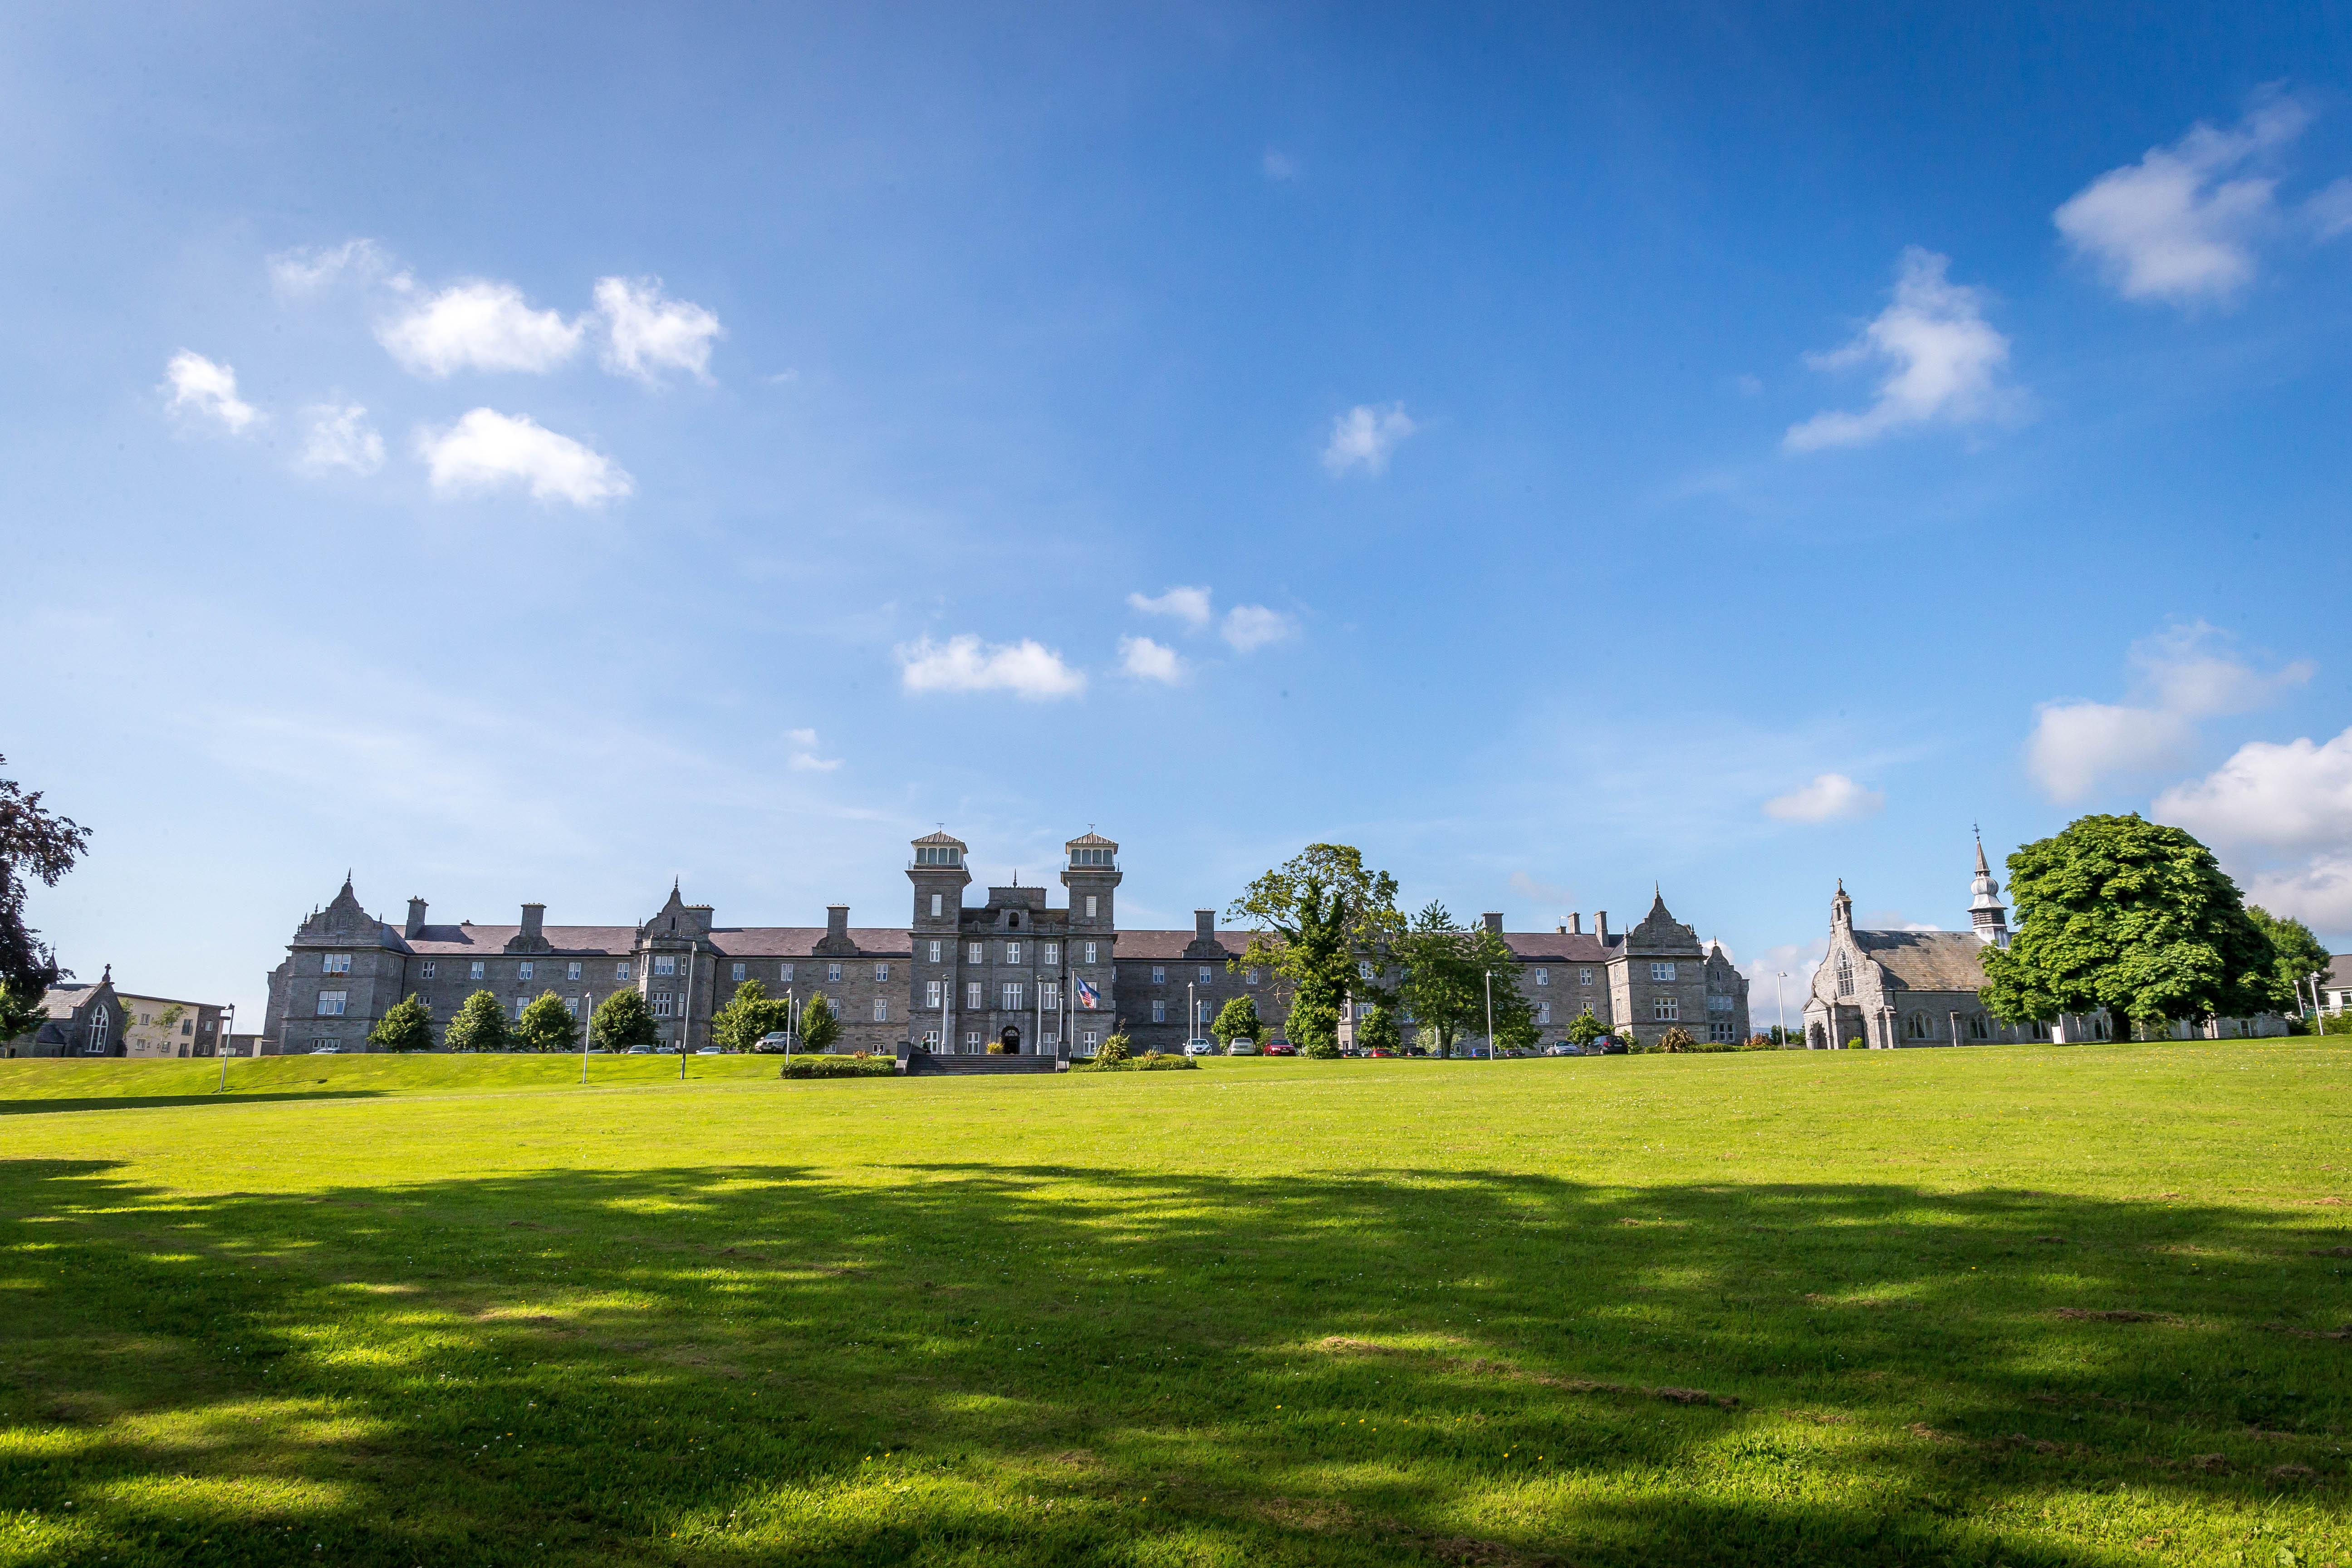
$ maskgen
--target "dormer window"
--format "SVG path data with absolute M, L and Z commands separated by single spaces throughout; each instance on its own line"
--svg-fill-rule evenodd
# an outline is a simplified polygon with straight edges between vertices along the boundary
M 1007 916 L 1007 928 L 1013 930 L 1020 930 L 1021 917 L 1018 912 L 1009 912 Z
M 1070 863 L 1073 868 L 1093 867 L 1108 868 L 1114 865 L 1114 851 L 1108 847 L 1079 847 L 1072 850 Z
M 918 846 L 916 852 L 916 865 L 921 866 L 958 868 L 961 864 L 961 851 L 953 847 L 940 846 Z

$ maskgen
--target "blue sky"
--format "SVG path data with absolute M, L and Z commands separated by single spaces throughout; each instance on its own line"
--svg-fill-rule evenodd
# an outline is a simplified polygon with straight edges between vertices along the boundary
M 1997 855 L 2087 810 L 2147 810 L 2199 830 L 2261 897 L 2352 942 L 2352 658 L 2337 608 L 2346 496 L 2352 142 L 2346 24 L 2323 7 L 2135 9 L 1785 7 L 623 8 L 15 6 L 0 23 L 0 487 L 9 542 L 7 771 L 96 832 L 89 861 L 31 910 L 76 971 L 258 1011 L 265 972 L 349 867 L 370 906 L 498 922 L 533 898 L 558 921 L 642 919 L 677 877 L 730 923 L 901 921 L 906 840 L 942 821 L 970 841 L 982 879 L 1038 878 L 1090 823 L 1124 843 L 1126 921 L 1175 925 L 1311 839 L 1353 841 L 1423 900 L 1546 927 L 1570 910 L 1638 916 L 1652 889 L 1759 973 L 1803 964 L 1841 875 L 1864 911 L 1896 924 L 1963 922 L 1971 822 Z

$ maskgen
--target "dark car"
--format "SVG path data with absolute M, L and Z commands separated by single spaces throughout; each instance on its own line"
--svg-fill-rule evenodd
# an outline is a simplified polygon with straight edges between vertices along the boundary
M 1286 1041 L 1277 1040 L 1266 1044 L 1264 1047 L 1264 1054 L 1268 1057 L 1295 1057 L 1297 1053 L 1295 1046 Z

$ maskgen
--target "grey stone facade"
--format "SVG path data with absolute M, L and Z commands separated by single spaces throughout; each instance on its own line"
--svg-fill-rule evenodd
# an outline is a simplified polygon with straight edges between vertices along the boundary
M 111 984 L 110 964 L 98 983 L 60 982 L 47 988 L 40 1004 L 47 1016 L 29 1032 L 0 1045 L 0 1054 L 11 1058 L 56 1057 L 121 1057 L 126 1055 L 134 1016 Z
M 1092 1052 L 1109 1033 L 1124 1027 L 1139 1050 L 1178 1050 L 1236 995 L 1252 995 L 1271 1037 L 1281 1034 L 1287 1005 L 1271 972 L 1242 963 L 1249 933 L 1216 928 L 1213 911 L 1197 911 L 1192 931 L 1119 930 L 1118 843 L 1091 833 L 1067 842 L 1058 905 L 1041 886 L 990 887 L 982 902 L 968 905 L 967 845 L 942 831 L 914 841 L 907 871 L 913 897 L 906 927 L 851 927 L 846 906 L 831 906 L 824 927 L 719 926 L 709 906 L 687 904 L 677 888 L 655 915 L 635 926 L 549 926 L 541 905 L 523 904 L 515 925 L 432 924 L 419 899 L 398 927 L 365 911 L 347 880 L 334 899 L 301 923 L 270 981 L 265 1050 L 365 1049 L 368 1031 L 396 1000 L 416 994 L 444 1026 L 473 991 L 490 990 L 510 1018 L 542 992 L 554 991 L 583 1017 L 619 988 L 641 991 L 671 1044 L 707 1045 L 710 1016 L 747 978 L 800 1002 L 823 990 L 844 1023 L 836 1050 L 889 1052 L 901 1041 L 945 1051 Z M 1700 1039 L 1738 1040 L 1748 1033 L 1747 984 L 1724 954 L 1673 919 L 1661 898 L 1632 932 L 1611 934 L 1603 912 L 1587 933 L 1579 916 L 1552 932 L 1505 933 L 1544 1041 L 1557 1040 L 1588 1006 L 1601 1023 L 1650 1044 L 1678 1025 Z

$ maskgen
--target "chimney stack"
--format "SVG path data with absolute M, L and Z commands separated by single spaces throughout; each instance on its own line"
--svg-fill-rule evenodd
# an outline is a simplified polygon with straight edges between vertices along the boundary
M 847 938 L 849 906 L 843 904 L 833 904 L 827 906 L 827 939 L 845 942 Z
M 520 905 L 521 934 L 527 941 L 537 942 L 541 940 L 545 907 L 544 903 L 528 902 Z
M 409 939 L 415 939 L 420 935 L 426 922 L 427 903 L 424 899 L 413 897 L 408 901 L 408 911 L 403 935 Z
M 1599 942 L 1605 947 L 1609 941 L 1609 934 L 1606 910 L 1600 910 L 1595 913 L 1594 927 L 1594 933 Z
M 1212 910 L 1195 910 L 1196 940 L 1203 943 L 1213 942 L 1214 939 L 1214 926 L 1215 911 Z
M 1486 930 L 1490 932 L 1500 934 L 1503 930 L 1503 914 L 1497 910 L 1482 913 L 1482 921 Z
M 1582 934 L 1581 912 L 1573 912 L 1570 915 L 1567 930 L 1570 934 Z

